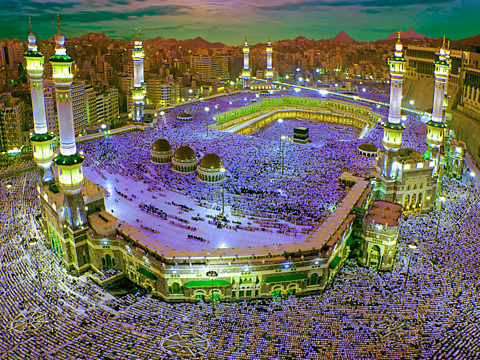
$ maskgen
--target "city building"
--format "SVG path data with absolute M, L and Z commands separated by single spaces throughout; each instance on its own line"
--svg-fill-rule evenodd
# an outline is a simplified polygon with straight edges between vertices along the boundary
M 222 81 L 228 81 L 229 77 L 229 58 L 225 56 L 212 56 L 208 57 L 198 56 L 190 56 L 190 66 L 193 71 L 200 74 L 203 80 L 207 80 L 214 79 Z
M 84 128 L 88 125 L 86 113 L 85 85 L 85 81 L 80 81 L 76 82 L 74 81 L 71 87 L 73 112 L 75 130 L 75 134 L 79 134 L 83 133 Z
M 5 94 L 0 95 L 0 152 L 15 151 L 20 151 L 24 145 L 23 139 L 24 117 L 24 103 L 18 98 L 13 97 L 9 94 L 5 93 Z

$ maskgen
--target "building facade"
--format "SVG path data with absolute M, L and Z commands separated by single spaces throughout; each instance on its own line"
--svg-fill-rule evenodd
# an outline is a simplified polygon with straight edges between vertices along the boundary
M 363 266 L 371 266 L 383 271 L 391 270 L 393 268 L 395 256 L 397 248 L 400 224 L 402 213 L 402 206 L 399 204 L 381 200 L 374 200 L 363 218 L 362 227 L 362 242 L 358 259 L 359 264 Z

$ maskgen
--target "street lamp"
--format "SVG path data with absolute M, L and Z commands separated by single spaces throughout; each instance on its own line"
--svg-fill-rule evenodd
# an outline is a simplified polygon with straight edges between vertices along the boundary
M 211 292 L 212 310 L 212 317 L 215 317 L 215 312 L 213 292 L 214 278 L 218 276 L 218 273 L 212 270 L 211 270 L 206 273 L 206 276 L 211 277 Z
M 225 190 L 224 183 L 226 179 L 225 176 L 225 171 L 226 171 L 225 167 L 222 166 L 220 169 L 220 170 L 222 174 L 222 206 L 221 217 L 224 218 L 224 194 Z
M 165 113 L 166 112 L 162 111 L 161 110 L 160 115 L 162 118 L 161 122 L 162 121 L 163 122 L 162 127 L 162 138 L 164 138 L 164 131 L 166 126 L 165 117 L 164 118 Z
M 209 137 L 208 130 L 208 115 L 209 107 L 205 107 L 206 115 L 207 113 L 206 124 L 206 128 L 207 138 Z
M 417 245 L 415 242 L 411 242 L 408 246 L 408 247 L 410 250 L 410 255 L 408 264 L 407 268 L 407 272 L 406 274 L 403 288 L 405 289 L 406 287 L 408 277 L 409 273 L 410 266 L 413 250 L 417 249 Z
M 283 177 L 284 167 L 284 150 L 285 146 L 284 143 L 282 147 L 281 145 L 282 162 L 281 169 L 281 174 Z M 281 140 L 285 140 L 286 136 L 284 135 L 282 135 L 281 138 Z
M 37 274 L 40 284 L 40 288 L 43 289 L 43 285 L 41 277 L 41 274 L 38 261 L 37 255 L 35 251 L 34 250 L 34 246 L 36 246 L 38 242 L 36 238 L 31 238 L 28 243 L 29 247 L 32 249 L 32 253 L 34 254 L 35 263 L 36 263 Z
M 279 152 L 281 149 L 281 135 L 279 138 Z M 283 119 L 281 117 L 279 120 L 278 118 L 278 123 L 281 124 L 283 123 Z
M 446 197 L 444 196 L 439 196 L 438 198 L 440 202 L 440 207 L 438 216 L 437 221 L 436 231 L 435 236 L 435 240 L 437 240 L 441 215 L 443 204 L 446 199 Z
M 414 100 L 410 100 L 409 103 L 409 104 L 413 106 L 414 104 Z

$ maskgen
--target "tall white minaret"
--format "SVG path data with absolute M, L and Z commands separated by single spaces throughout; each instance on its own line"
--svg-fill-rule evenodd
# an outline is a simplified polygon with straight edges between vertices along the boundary
M 401 113 L 402 93 L 402 89 L 405 71 L 406 61 L 403 57 L 403 46 L 400 40 L 400 30 L 398 33 L 398 40 L 395 46 L 394 56 L 388 59 L 388 63 L 390 70 L 390 99 L 388 119 L 384 126 L 384 136 L 382 142 L 385 148 L 385 149 L 396 152 L 401 146 L 402 142 L 402 135 L 404 127 L 401 123 Z
M 73 81 L 72 66 L 73 60 L 66 54 L 65 39 L 61 33 L 59 19 L 57 14 L 58 28 L 58 33 L 55 38 L 56 40 L 55 55 L 50 58 L 50 62 L 53 68 L 53 80 L 55 88 L 60 140 L 60 152 L 54 161 L 58 168 L 58 176 L 59 184 L 66 196 L 67 203 L 64 203 L 66 210 L 66 219 L 69 224 L 74 230 L 86 223 L 86 215 L 84 199 L 83 200 L 82 191 L 84 180 L 82 165 L 85 157 L 77 152 L 75 137 L 71 91 L 71 85 Z
M 450 41 L 448 41 L 445 55 L 446 61 L 449 67 L 448 70 L 447 78 L 445 84 L 445 89 L 444 96 L 443 107 L 444 117 L 445 115 L 445 110 L 446 112 L 448 106 L 449 96 L 447 95 L 448 89 L 448 79 L 451 68 L 451 65 L 452 61 L 450 55 L 451 55 L 450 46 Z
M 142 46 L 142 42 L 140 34 L 137 37 L 137 31 L 135 35 L 134 48 L 132 51 L 132 56 L 134 63 L 134 87 L 131 89 L 134 106 L 133 113 L 133 117 L 134 121 L 141 122 L 143 119 L 143 111 L 145 103 L 146 89 L 144 78 L 144 60 L 145 54 Z
M 402 134 L 405 128 L 401 122 L 402 85 L 405 71 L 406 61 L 403 57 L 403 46 L 400 40 L 400 31 L 398 34 L 398 40 L 395 46 L 394 56 L 388 59 L 388 63 L 390 70 L 390 102 L 389 113 L 387 121 L 383 126 L 383 136 L 382 143 L 386 151 L 384 153 L 381 166 L 381 176 L 386 181 L 393 181 L 396 177 L 396 171 L 393 167 L 397 150 L 399 150 L 402 144 Z M 386 199 L 392 201 L 392 199 Z
M 268 87 L 272 87 L 273 72 L 272 63 L 272 56 L 273 50 L 272 45 L 270 41 L 270 36 L 268 39 L 268 43 L 266 49 L 266 65 L 265 78 L 267 82 Z
M 244 65 L 242 73 L 243 85 L 243 89 L 247 89 L 250 88 L 250 83 L 251 71 L 249 68 L 249 54 L 250 50 L 247 41 L 247 36 L 245 36 L 245 42 L 243 47 L 244 61 Z
M 44 58 L 43 54 L 39 52 L 36 43 L 36 39 L 32 31 L 31 20 L 29 17 L 30 29 L 30 33 L 28 37 L 29 43 L 29 49 L 24 55 L 27 65 L 27 72 L 30 82 L 33 113 L 34 121 L 34 134 L 31 135 L 30 140 L 33 146 L 34 154 L 34 158 L 37 164 L 42 177 L 42 183 L 48 183 L 55 179 L 51 170 L 53 155 L 53 136 L 48 130 L 46 120 L 44 94 L 43 86 Z
M 438 173 L 440 160 L 439 157 L 440 153 L 439 151 L 440 147 L 443 143 L 444 137 L 444 130 L 446 126 L 443 120 L 444 96 L 446 92 L 446 86 L 450 65 L 446 58 L 445 37 L 444 38 L 443 44 L 439 51 L 439 56 L 435 64 L 435 69 L 434 74 L 435 80 L 433 102 L 432 120 L 427 122 L 427 138 L 426 140 L 429 147 L 430 160 L 435 161 L 435 173 Z

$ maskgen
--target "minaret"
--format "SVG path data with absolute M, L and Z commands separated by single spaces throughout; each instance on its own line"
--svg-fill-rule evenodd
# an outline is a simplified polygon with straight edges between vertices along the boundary
M 446 84 L 450 67 L 449 63 L 446 58 L 445 37 L 444 38 L 443 44 L 439 51 L 439 56 L 437 61 L 435 61 L 435 67 L 434 74 L 435 80 L 433 102 L 432 120 L 427 122 L 427 143 L 429 147 L 430 160 L 435 162 L 435 167 L 434 172 L 438 174 L 440 160 L 439 157 L 439 149 L 443 142 L 445 125 L 443 119 L 444 97 L 446 90 Z
M 266 49 L 267 61 L 266 65 L 267 65 L 265 73 L 265 79 L 267 80 L 267 84 L 270 89 L 272 86 L 273 73 L 272 62 L 272 56 L 273 50 L 272 45 L 270 41 L 270 36 L 268 39 L 268 43 Z
M 245 42 L 243 47 L 244 61 L 244 65 L 242 73 L 243 85 L 243 89 L 247 89 L 250 88 L 250 83 L 251 71 L 249 68 L 249 54 L 250 50 L 247 41 L 247 36 L 245 36 Z
M 36 39 L 32 31 L 31 20 L 29 17 L 30 29 L 30 33 L 28 37 L 29 43 L 29 49 L 24 55 L 27 65 L 27 72 L 30 82 L 33 113 L 34 121 L 34 134 L 31 135 L 30 140 L 33 146 L 34 154 L 34 158 L 37 164 L 42 177 L 42 183 L 46 184 L 55 179 L 51 170 L 53 155 L 53 140 L 54 136 L 48 132 L 46 120 L 44 94 L 43 86 L 44 58 L 43 54 L 39 52 L 36 43 Z
M 86 215 L 84 199 L 83 200 L 82 191 L 84 180 L 82 165 L 84 158 L 81 154 L 77 153 L 75 138 L 71 92 L 71 85 L 73 81 L 72 66 L 73 60 L 66 54 L 65 39 L 61 33 L 59 19 L 57 14 L 58 28 L 58 33 L 55 38 L 56 40 L 55 55 L 50 58 L 50 62 L 53 68 L 53 80 L 55 88 L 60 140 L 60 152 L 54 161 L 58 168 L 58 174 L 59 184 L 66 196 L 66 203 L 64 203 L 66 211 L 65 217 L 70 226 L 75 230 L 86 223 Z
M 395 46 L 395 51 L 392 58 L 388 58 L 388 65 L 390 68 L 390 105 L 387 122 L 383 126 L 383 138 L 382 143 L 386 151 L 382 171 L 382 175 L 389 179 L 396 177 L 391 168 L 393 162 L 393 158 L 396 152 L 402 145 L 402 134 L 405 129 L 401 122 L 402 117 L 400 112 L 402 105 L 402 91 L 403 77 L 405 73 L 405 69 L 406 61 L 403 57 L 403 46 L 400 40 L 400 30 L 398 33 L 398 40 Z
M 133 115 L 133 120 L 140 123 L 143 119 L 143 110 L 145 103 L 146 89 L 144 79 L 144 59 L 145 55 L 144 51 L 142 47 L 142 42 L 140 34 L 138 36 L 136 31 L 135 37 L 134 48 L 132 51 L 132 56 L 134 63 L 134 86 L 131 90 L 134 104 Z
M 448 106 L 448 101 L 449 97 L 447 93 L 448 89 L 448 77 L 451 69 L 451 65 L 452 61 L 450 55 L 451 54 L 450 47 L 450 41 L 448 41 L 445 55 L 446 61 L 449 67 L 447 77 L 445 84 L 445 90 L 443 102 L 443 106 L 444 116 Z M 449 122 L 445 121 L 443 121 L 447 123 Z
M 394 56 L 388 59 L 388 63 L 390 70 L 390 99 L 388 119 L 384 126 L 384 134 L 382 142 L 386 150 L 396 152 L 401 147 L 402 141 L 402 134 L 404 130 L 404 127 L 401 123 L 401 113 L 402 93 L 402 89 L 405 71 L 406 61 L 403 57 L 403 46 L 400 40 L 400 30 L 398 33 L 398 40 L 395 46 Z

